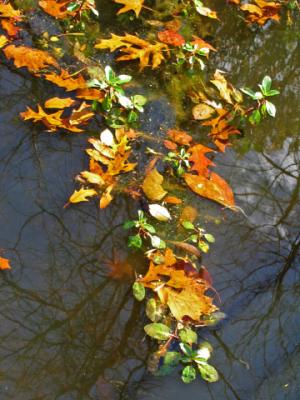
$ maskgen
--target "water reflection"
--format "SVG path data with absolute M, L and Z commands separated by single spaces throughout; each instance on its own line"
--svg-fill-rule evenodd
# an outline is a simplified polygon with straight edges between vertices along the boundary
M 108 261 L 117 255 L 123 260 L 127 258 L 126 235 L 120 226 L 123 221 L 135 215 L 135 205 L 125 198 L 116 199 L 109 209 L 99 212 L 96 202 L 63 209 L 63 205 L 74 187 L 73 178 L 87 162 L 84 155 L 86 140 L 83 136 L 50 135 L 19 120 L 17 116 L 28 104 L 37 102 L 44 96 L 45 84 L 2 66 L 0 70 L 0 131 L 2 139 L 1 152 L 0 245 L 7 250 L 13 265 L 12 272 L 1 275 L 0 288 L 0 394 L 1 400 L 42 400 L 135 399 L 140 400 L 182 398 L 259 400 L 264 399 L 298 399 L 299 361 L 299 273 L 296 268 L 299 263 L 299 145 L 297 137 L 299 128 L 299 77 L 295 72 L 299 44 L 286 27 L 274 26 L 260 33 L 251 31 L 241 23 L 236 31 L 237 18 L 225 10 L 223 20 L 229 19 L 218 28 L 219 48 L 213 63 L 230 72 L 231 81 L 241 85 L 246 82 L 256 82 L 267 72 L 281 82 L 283 94 L 278 100 L 279 118 L 245 134 L 225 156 L 218 156 L 218 170 L 231 183 L 243 212 L 234 214 L 208 202 L 194 200 L 203 216 L 222 214 L 222 225 L 207 222 L 207 229 L 216 235 L 217 243 L 204 261 L 212 275 L 223 302 L 222 308 L 229 316 L 217 330 L 203 331 L 202 336 L 211 340 L 215 348 L 213 362 L 219 369 L 221 381 L 209 386 L 200 380 L 188 386 L 181 383 L 176 373 L 171 378 L 154 378 L 147 374 L 145 367 L 149 351 L 149 343 L 143 338 L 144 310 L 131 298 L 130 279 L 114 280 L 109 277 Z M 160 114 L 160 122 L 143 119 L 146 131 L 158 130 L 160 124 L 173 125 L 173 119 Z M 132 266 L 139 268 L 143 260 L 137 256 L 130 259 Z M 165 105 L 166 113 L 171 113 L 168 100 L 160 99 Z M 152 114 L 156 107 L 154 102 L 148 107 Z

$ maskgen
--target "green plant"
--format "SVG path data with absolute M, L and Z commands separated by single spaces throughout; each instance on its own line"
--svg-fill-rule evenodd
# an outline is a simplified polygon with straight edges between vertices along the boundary
M 149 224 L 145 216 L 143 211 L 138 210 L 138 220 L 134 220 L 126 221 L 123 226 L 124 229 L 129 229 L 133 228 L 137 229 L 137 233 L 135 235 L 129 236 L 128 242 L 128 246 L 134 248 L 140 249 L 143 244 L 143 240 L 149 239 L 151 243 L 152 247 L 159 249 L 164 249 L 166 246 L 165 242 L 158 236 L 156 234 L 156 230 L 153 225 Z
M 105 66 L 104 76 L 100 79 L 93 79 L 88 82 L 88 87 L 95 88 L 99 88 L 104 91 L 104 98 L 99 105 L 106 115 L 108 125 L 113 128 L 119 128 L 125 125 L 132 124 L 138 121 L 138 113 L 144 111 L 143 107 L 147 101 L 145 97 L 141 95 L 126 96 L 123 86 L 131 81 L 132 77 L 128 75 L 116 75 L 110 66 Z M 96 99 L 93 104 L 94 109 L 98 109 L 99 103 Z
M 215 239 L 213 235 L 208 233 L 202 228 L 195 226 L 192 222 L 188 221 L 184 221 L 180 224 L 187 230 L 191 232 L 189 236 L 186 240 L 186 241 L 190 241 L 194 243 L 198 246 L 200 250 L 206 253 L 209 251 L 209 243 L 214 243 Z
M 180 147 L 179 152 L 169 152 L 167 156 L 163 158 L 165 159 L 163 160 L 169 162 L 176 172 L 179 177 L 183 175 L 190 166 L 189 159 L 190 155 L 186 150 L 185 148 L 181 148 Z
M 271 88 L 272 80 L 269 76 L 265 76 L 262 81 L 262 83 L 258 85 L 261 90 L 256 92 L 249 88 L 241 88 L 241 91 L 251 98 L 252 100 L 256 101 L 256 105 L 248 110 L 248 114 L 251 110 L 249 117 L 249 122 L 252 124 L 256 124 L 260 123 L 262 116 L 266 116 L 267 114 L 272 117 L 275 117 L 276 113 L 276 108 L 273 103 L 266 99 L 266 97 L 273 97 L 281 93 L 277 90 Z

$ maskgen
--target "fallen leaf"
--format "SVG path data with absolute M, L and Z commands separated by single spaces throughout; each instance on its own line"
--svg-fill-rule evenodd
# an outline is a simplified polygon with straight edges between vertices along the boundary
M 65 18 L 70 15 L 73 15 L 67 9 L 67 7 L 70 2 L 70 0 L 59 0 L 61 1 L 53 0 L 41 0 L 39 1 L 39 5 L 43 10 L 43 11 L 52 16 L 56 18 L 61 19 Z
M 61 98 L 55 97 L 50 99 L 49 99 L 45 102 L 45 106 L 46 108 L 63 109 L 71 106 L 75 104 L 77 102 L 71 98 Z
M 180 225 L 183 221 L 188 221 L 192 223 L 194 222 L 198 215 L 198 213 L 197 209 L 189 205 L 184 207 L 179 218 Z
M 69 199 L 69 203 L 74 203 L 85 202 L 89 201 L 89 197 L 91 197 L 97 195 L 97 192 L 93 189 L 88 189 L 80 188 L 80 190 L 75 190 L 74 192 Z
M 282 5 L 278 2 L 267 1 L 261 0 L 254 0 L 255 4 L 248 3 L 240 5 L 240 9 L 248 13 L 246 20 L 249 23 L 256 23 L 260 25 L 263 25 L 270 19 L 277 21 L 279 21 L 280 17 L 279 13 Z
M 209 178 L 202 175 L 195 175 L 187 173 L 184 176 L 185 181 L 192 191 L 201 196 L 217 202 L 227 207 L 231 207 L 235 205 L 233 193 L 230 187 L 225 180 L 215 173 L 212 172 Z
M 160 221 L 165 222 L 169 221 L 171 218 L 171 216 L 168 210 L 164 207 L 158 204 L 149 204 L 149 212 L 151 216 Z
M 6 4 L 5 5 L 2 1 L 0 4 L 0 17 L 3 18 L 10 18 L 18 20 L 20 20 L 22 16 L 21 12 L 19 10 L 15 10 L 11 5 L 10 3 Z
M 8 45 L 3 51 L 8 59 L 13 59 L 16 67 L 27 67 L 29 71 L 34 73 L 39 71 L 49 66 L 50 65 L 58 68 L 57 61 L 48 53 L 44 51 L 31 48 L 30 47 L 22 46 Z
M 8 36 L 13 37 L 17 36 L 21 28 L 20 28 L 15 25 L 16 21 L 17 20 L 11 19 L 4 19 L 2 20 L 1 21 L 1 25 L 8 35 Z
M 1 257 L 0 258 L 0 270 L 10 270 L 11 268 L 10 263 L 9 265 L 9 260 L 5 258 Z
M 192 111 L 193 117 L 196 120 L 204 120 L 210 118 L 213 113 L 214 115 L 215 110 L 214 108 L 204 103 L 200 103 L 193 107 Z
M 87 87 L 86 82 L 82 75 L 78 74 L 77 74 L 75 78 L 74 76 L 69 74 L 66 70 L 62 69 L 60 73 L 60 75 L 58 75 L 54 73 L 49 73 L 44 75 L 44 78 L 60 87 L 65 88 L 67 91 L 71 91 L 81 89 L 86 89 Z
M 6 36 L 2 35 L 0 35 L 0 48 L 3 48 L 8 42 L 8 38 L 7 40 Z
M 193 138 L 184 131 L 173 129 L 172 129 L 167 132 L 168 137 L 174 142 L 179 145 L 188 145 L 192 142 Z
M 147 174 L 143 182 L 142 187 L 143 190 L 148 199 L 152 201 L 158 201 L 163 199 L 163 197 L 168 193 L 163 189 L 162 185 L 163 181 L 163 176 L 158 172 L 156 168 L 154 168 Z
M 120 9 L 117 13 L 118 14 L 125 13 L 129 11 L 134 11 L 136 15 L 136 17 L 138 17 L 140 13 L 143 6 L 144 0 L 113 0 L 116 2 L 114 3 L 122 4 L 124 7 Z
M 178 205 L 182 203 L 182 200 L 174 196 L 167 196 L 164 198 L 164 202 L 170 204 Z
M 207 153 L 214 152 L 212 149 L 202 145 L 198 144 L 191 147 L 190 146 L 189 153 L 191 154 L 189 158 L 189 162 L 192 163 L 191 170 L 192 171 L 196 171 L 200 175 L 207 176 L 209 171 L 208 172 L 208 167 L 213 166 L 214 166 L 214 163 L 208 158 L 206 156 Z
M 175 31 L 170 29 L 169 29 L 162 31 L 158 32 L 158 39 L 163 43 L 177 47 L 178 46 L 179 47 L 185 44 L 185 40 L 182 35 L 181 35 Z

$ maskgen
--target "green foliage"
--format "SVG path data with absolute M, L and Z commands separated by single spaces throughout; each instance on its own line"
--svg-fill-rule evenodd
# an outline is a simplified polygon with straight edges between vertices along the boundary
M 262 83 L 258 85 L 261 90 L 256 92 L 249 88 L 241 88 L 241 91 L 244 93 L 254 101 L 256 101 L 256 106 L 249 110 L 251 111 L 248 119 L 251 124 L 256 125 L 260 123 L 262 117 L 268 115 L 272 117 L 276 117 L 276 108 L 273 103 L 266 99 L 266 97 L 271 97 L 281 94 L 278 90 L 271 88 L 272 84 L 272 80 L 269 76 L 265 76 L 262 81 Z

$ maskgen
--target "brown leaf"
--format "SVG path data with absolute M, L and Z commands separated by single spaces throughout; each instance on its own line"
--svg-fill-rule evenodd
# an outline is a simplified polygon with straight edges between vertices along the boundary
M 142 187 L 143 190 L 148 199 L 152 201 L 158 201 L 163 199 L 163 197 L 168 193 L 163 189 L 162 185 L 163 181 L 163 176 L 158 172 L 156 168 L 154 168 L 147 174 L 143 182 Z
M 162 31 L 158 32 L 158 39 L 163 43 L 177 47 L 179 47 L 185 44 L 185 40 L 182 35 L 181 35 L 175 31 L 170 29 L 169 29 Z
M 173 129 L 172 129 L 168 131 L 167 134 L 171 140 L 179 145 L 188 145 L 192 142 L 193 138 L 184 131 Z
M 58 68 L 57 61 L 48 53 L 44 51 L 31 48 L 24 46 L 20 46 L 16 47 L 15 45 L 8 45 L 3 51 L 8 59 L 13 59 L 16 67 L 27 67 L 29 71 L 34 73 L 39 71 L 49 66 L 50 65 Z
M 225 180 L 215 173 L 212 172 L 208 178 L 202 175 L 195 175 L 186 173 L 184 176 L 185 181 L 192 191 L 201 196 L 217 202 L 227 207 L 231 207 L 235 205 L 233 193 L 230 187 Z
M 86 82 L 82 75 L 78 74 L 74 77 L 68 73 L 69 72 L 63 69 L 62 69 L 59 76 L 58 74 L 52 73 L 45 74 L 44 77 L 47 80 L 57 85 L 57 86 L 65 88 L 67 91 L 71 91 L 79 89 L 84 89 L 88 86 L 86 86 Z

